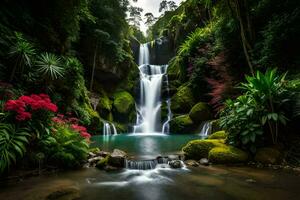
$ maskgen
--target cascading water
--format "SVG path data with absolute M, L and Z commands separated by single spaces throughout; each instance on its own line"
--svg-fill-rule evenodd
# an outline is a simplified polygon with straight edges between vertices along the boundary
M 161 125 L 161 91 L 163 82 L 163 78 L 166 77 L 167 65 L 150 65 L 150 61 L 149 44 L 140 44 L 139 60 L 140 82 L 140 98 L 139 102 L 137 106 L 137 119 L 136 124 L 134 127 L 134 133 L 164 133 L 168 132 L 168 122 L 170 117 L 171 119 L 170 101 L 167 101 L 168 109 L 169 113 L 167 122 L 164 123 L 163 128 Z
M 201 136 L 209 136 L 207 135 L 211 134 L 212 129 L 212 125 L 211 121 L 206 121 L 208 122 L 204 122 L 202 129 L 200 133 Z
M 108 137 L 112 135 L 117 135 L 117 131 L 116 128 L 113 123 L 105 122 L 103 122 L 103 135 L 104 137 Z

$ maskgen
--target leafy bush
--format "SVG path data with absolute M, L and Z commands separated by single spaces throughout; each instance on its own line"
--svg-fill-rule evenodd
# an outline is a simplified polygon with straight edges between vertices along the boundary
M 52 130 L 52 133 L 44 138 L 40 141 L 40 145 L 43 151 L 46 156 L 47 161 L 51 163 L 60 167 L 67 168 L 75 168 L 80 166 L 82 162 L 86 159 L 89 147 L 89 140 L 88 140 L 77 131 L 79 130 L 72 129 L 69 125 L 65 124 L 56 124 Z
M 240 87 L 245 93 L 237 98 L 236 100 L 227 100 L 224 109 L 220 115 L 220 125 L 229 133 L 228 138 L 229 143 L 237 146 L 241 146 L 247 148 L 253 152 L 256 151 L 257 146 L 263 143 L 263 136 L 267 139 L 267 135 L 262 133 L 266 129 L 270 135 L 270 141 L 274 144 L 278 143 L 279 131 L 279 123 L 285 125 L 287 120 L 283 106 L 288 100 L 289 93 L 285 85 L 285 74 L 279 75 L 274 68 L 273 70 L 267 70 L 265 75 L 258 71 L 254 77 L 246 76 L 247 83 L 243 83 Z
M 26 151 L 26 146 L 28 143 L 28 137 L 31 135 L 28 133 L 28 129 L 20 129 L 13 124 L 9 124 L 1 123 L 0 126 L 0 173 L 2 173 L 10 167 L 11 165 L 16 163 L 17 159 L 18 158 L 22 158 L 24 155 Z

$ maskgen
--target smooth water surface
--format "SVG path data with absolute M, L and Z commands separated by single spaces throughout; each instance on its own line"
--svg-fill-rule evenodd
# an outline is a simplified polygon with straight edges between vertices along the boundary
M 0 199 L 11 200 L 33 200 L 46 199 L 47 195 L 58 190 L 62 191 L 66 190 L 72 193 L 78 193 L 79 200 L 182 200 L 284 200 L 295 200 L 299 199 L 300 193 L 299 187 L 300 183 L 300 176 L 294 172 L 267 170 L 257 169 L 242 167 L 199 167 L 186 170 L 175 170 L 160 168 L 152 170 L 126 170 L 118 172 L 107 172 L 98 170 L 93 168 L 79 171 L 63 173 L 55 175 L 31 178 L 16 184 L 7 185 L 0 188 Z
M 155 156 L 167 154 L 176 152 L 180 151 L 183 146 L 189 141 L 195 139 L 200 139 L 202 138 L 198 135 L 191 134 L 187 135 L 176 135 L 158 134 L 160 133 L 154 134 L 148 134 L 143 133 L 139 134 L 121 134 L 115 136 L 105 137 L 101 135 L 92 137 L 93 146 L 98 147 L 102 150 L 107 151 L 111 151 L 117 148 L 125 151 L 131 155 L 144 156 Z

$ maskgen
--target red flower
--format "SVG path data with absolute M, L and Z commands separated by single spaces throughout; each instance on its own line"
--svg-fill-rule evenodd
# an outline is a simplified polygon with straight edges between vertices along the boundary
M 17 117 L 16 115 L 16 120 L 21 121 L 23 121 L 31 119 L 32 116 L 31 113 L 27 112 L 20 112 L 22 113 L 18 113 Z
M 88 139 L 92 137 L 91 136 L 89 133 L 85 132 L 81 132 L 80 135 L 83 137 Z

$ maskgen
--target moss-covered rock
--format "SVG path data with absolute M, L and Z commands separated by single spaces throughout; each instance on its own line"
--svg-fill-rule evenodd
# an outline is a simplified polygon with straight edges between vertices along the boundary
M 224 140 L 208 139 L 204 140 L 195 140 L 191 141 L 182 148 L 182 150 L 185 154 L 185 156 L 189 159 L 199 160 L 202 158 L 208 158 L 208 155 L 209 151 L 215 147 L 226 147 L 225 143 L 224 145 Z
M 177 113 L 188 113 L 192 107 L 195 103 L 195 102 L 191 89 L 186 85 L 182 85 L 184 86 L 179 87 L 177 92 L 171 99 L 171 106 L 172 112 Z
M 200 102 L 193 106 L 189 113 L 189 117 L 193 120 L 193 122 L 197 123 L 210 120 L 213 118 L 212 114 L 210 110 L 210 109 L 206 103 Z
M 114 100 L 113 105 L 117 112 L 121 114 L 126 114 L 130 113 L 130 112 L 134 107 L 134 103 L 135 105 L 134 99 L 131 95 L 131 94 L 125 91 L 121 91 L 114 94 Z
M 96 167 L 96 168 L 101 169 L 103 169 L 108 165 L 109 155 L 99 161 L 97 162 Z
M 100 97 L 98 106 L 96 107 L 100 107 L 98 108 L 103 109 L 109 111 L 112 109 L 112 102 L 109 98 L 108 96 L 104 95 Z
M 171 120 L 169 124 L 170 126 L 170 132 L 173 133 L 188 134 L 192 132 L 193 132 L 194 126 L 193 122 L 188 115 L 182 115 L 177 117 L 176 117 Z
M 280 151 L 274 148 L 265 147 L 267 148 L 262 148 L 257 150 L 255 157 L 255 161 L 264 164 L 280 164 L 282 161 L 283 156 L 282 155 Z
M 228 134 L 223 130 L 224 131 L 219 131 L 212 133 L 214 134 L 209 135 L 208 139 L 226 139 Z
M 131 94 L 126 91 L 119 91 L 114 94 L 113 111 L 113 120 L 116 122 L 123 124 L 125 124 L 125 123 L 129 124 L 135 121 L 136 116 L 135 103 L 134 99 L 131 95 Z
M 208 158 L 210 162 L 217 164 L 242 163 L 247 161 L 248 159 L 248 154 L 245 152 L 237 148 L 230 146 L 225 146 L 221 147 L 216 147 L 210 150 L 209 153 Z

